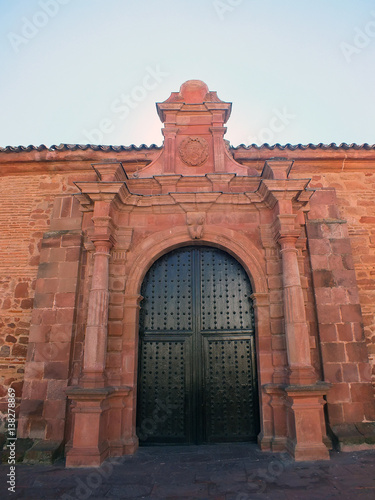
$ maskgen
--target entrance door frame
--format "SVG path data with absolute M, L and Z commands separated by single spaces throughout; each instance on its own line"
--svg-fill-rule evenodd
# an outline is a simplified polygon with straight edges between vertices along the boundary
M 157 259 L 147 272 L 142 285 L 142 293 L 147 286 L 147 302 L 141 304 L 141 309 L 152 315 L 153 308 L 157 325 L 153 327 L 148 322 L 142 325 L 142 313 L 140 323 L 138 379 L 137 426 L 139 439 L 146 439 L 145 444 L 158 444 L 162 438 L 153 432 L 158 428 L 162 433 L 170 412 L 160 400 L 154 408 L 156 415 L 145 409 L 151 401 L 155 403 L 153 390 L 146 398 L 141 386 L 146 392 L 148 384 L 153 384 L 154 377 L 146 375 L 154 369 L 159 370 L 160 387 L 156 381 L 155 390 L 165 390 L 165 380 L 160 380 L 160 369 L 167 370 L 166 378 L 171 375 L 169 370 L 178 370 L 182 361 L 184 366 L 183 390 L 180 386 L 179 396 L 185 401 L 184 410 L 179 406 L 178 416 L 184 423 L 184 444 L 199 444 L 229 441 L 231 439 L 244 442 L 254 441 L 259 433 L 259 419 L 254 320 L 251 283 L 242 265 L 229 253 L 211 245 L 181 246 Z M 208 351 L 224 339 L 232 348 L 238 350 L 237 370 L 245 369 L 241 383 L 236 381 L 240 374 L 235 377 L 232 365 L 227 368 L 234 378 L 227 383 L 235 385 L 236 389 L 219 398 L 215 390 L 230 391 L 226 384 L 210 389 L 210 371 L 213 367 L 209 360 Z M 241 414 L 249 423 L 237 421 L 236 431 L 228 415 L 224 425 L 230 427 L 229 434 L 222 434 L 216 429 L 216 439 L 207 420 L 208 415 L 201 410 L 204 406 L 210 415 L 212 410 L 204 404 L 215 394 L 215 403 L 221 407 L 224 402 L 222 397 L 237 406 L 247 401 L 246 407 L 253 417 L 246 418 L 246 411 L 243 406 Z M 190 289 L 191 324 L 180 327 L 178 321 L 184 321 L 184 317 L 174 315 L 170 317 L 169 313 L 174 307 L 166 312 L 168 325 L 164 329 L 159 321 L 162 307 L 167 304 L 171 290 L 169 286 L 179 281 L 183 289 L 179 293 L 184 296 Z M 225 281 L 235 281 L 235 285 L 243 289 L 233 293 L 239 293 L 234 302 L 227 305 L 234 313 L 228 328 L 220 321 L 225 299 L 224 288 L 224 280 L 214 274 L 206 274 L 205 267 L 211 260 L 219 266 L 224 266 L 227 270 Z M 155 368 L 154 361 L 158 359 L 160 363 L 171 354 L 162 347 L 168 344 L 171 349 L 171 341 L 176 351 L 170 359 L 176 359 L 177 363 L 170 368 Z M 217 307 L 207 305 L 201 309 L 205 301 L 204 284 L 206 279 L 215 283 L 211 298 Z M 237 309 L 237 299 L 244 303 L 246 296 L 249 300 L 248 307 L 243 307 L 242 315 Z M 206 316 L 208 324 L 201 323 L 206 315 L 214 315 L 221 325 L 214 328 L 213 319 Z M 249 384 L 241 398 L 237 393 L 245 382 L 245 377 Z M 147 413 L 143 418 L 146 425 L 142 426 L 139 413 L 142 407 Z M 142 346 L 142 338 L 150 350 L 145 356 Z M 159 296 L 158 307 L 152 302 L 154 293 Z M 150 295 L 150 288 L 157 278 L 159 283 Z M 161 260 L 162 269 L 156 268 L 153 275 L 148 275 Z M 181 442 L 183 435 L 176 435 L 173 444 Z M 188 315 L 187 304 L 181 304 L 181 310 Z M 245 348 L 247 343 L 251 346 L 248 359 Z M 166 399 L 173 405 L 176 401 L 168 395 Z M 175 267 L 168 279 L 163 272 L 171 271 Z M 177 357 L 182 353 L 179 349 L 185 350 L 182 358 Z M 240 358 L 247 359 L 246 369 L 244 363 Z M 238 432 L 242 432 L 242 439 L 238 436 Z M 183 379 L 177 377 L 177 384 Z M 250 400 L 246 399 L 249 390 Z M 230 353 L 223 354 L 231 358 Z M 221 355 L 216 351 L 216 357 Z M 221 311 L 216 314 L 215 309 Z
M 255 320 L 256 357 L 260 418 L 260 433 L 258 437 L 258 443 L 262 449 L 269 449 L 269 444 L 273 434 L 272 410 L 269 404 L 270 397 L 261 390 L 263 385 L 272 383 L 273 370 L 271 346 L 270 315 L 268 287 L 266 277 L 264 256 L 246 236 L 231 229 L 213 226 L 205 226 L 204 236 L 198 240 L 193 240 L 188 236 L 186 228 L 176 227 L 169 230 L 155 233 L 143 240 L 129 251 L 127 262 L 127 280 L 125 292 L 122 342 L 123 346 L 122 357 L 122 383 L 133 388 L 127 399 L 122 424 L 122 441 L 125 453 L 133 453 L 138 446 L 138 439 L 136 433 L 138 362 L 139 316 L 141 297 L 140 292 L 142 283 L 147 272 L 155 261 L 163 255 L 179 247 L 197 245 L 217 247 L 231 255 L 242 265 L 251 283 L 253 291 L 252 296 Z

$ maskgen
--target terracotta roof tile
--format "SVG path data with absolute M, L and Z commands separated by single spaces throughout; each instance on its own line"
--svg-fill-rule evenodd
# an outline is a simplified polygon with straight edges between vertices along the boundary
M 49 148 L 43 144 L 39 146 L 28 145 L 27 147 L 23 146 L 11 147 L 13 146 L 0 147 L 0 152 L 21 152 L 42 151 L 46 150 L 51 151 L 72 151 L 81 150 L 83 151 L 88 150 L 109 152 L 113 151 L 117 152 L 128 151 L 155 150 L 159 150 L 163 147 L 152 144 L 149 146 L 142 144 L 139 146 L 132 145 L 128 146 L 97 145 L 87 144 L 88 145 L 72 144 L 67 144 L 53 145 Z
M 332 149 L 336 150 L 341 149 L 346 150 L 350 149 L 359 150 L 363 149 L 366 150 L 371 150 L 375 149 L 375 144 L 371 145 L 367 143 L 361 145 L 353 143 L 352 144 L 342 143 L 339 146 L 335 143 L 326 144 L 320 143 L 316 145 L 311 143 L 305 145 L 301 144 L 293 145 L 289 143 L 282 145 L 278 143 L 271 145 L 266 143 L 261 145 L 252 144 L 247 146 L 243 144 L 235 147 L 231 146 L 230 149 L 236 150 L 241 149 L 249 150 L 250 149 L 265 150 L 263 149 L 273 150 L 277 149 L 282 150 L 305 150 L 310 149 L 314 150 L 318 149 L 327 150 Z
M 20 146 L 14 147 L 12 146 L 0 147 L 0 152 L 11 153 L 38 151 L 67 151 L 88 150 L 108 152 L 113 152 L 151 150 L 160 150 L 164 146 L 159 146 L 152 144 L 149 146 L 142 144 L 138 146 L 134 145 L 125 146 L 99 145 L 85 144 L 87 145 L 75 144 L 68 144 L 52 145 L 49 148 L 43 144 L 39 146 L 28 145 L 30 146 Z M 253 144 L 247 145 L 241 144 L 237 146 L 230 146 L 230 150 L 238 150 L 242 149 L 247 150 L 253 149 L 260 150 L 289 150 L 293 151 L 298 150 L 315 150 L 319 149 L 324 150 L 340 150 L 375 150 L 375 144 L 371 144 L 365 143 L 360 145 L 353 143 L 352 144 L 342 143 L 338 145 L 336 143 L 324 144 L 323 143 L 315 144 L 310 143 L 306 145 L 301 144 L 293 145 L 289 143 L 282 145 L 278 143 L 271 145 L 267 143 L 260 145 Z

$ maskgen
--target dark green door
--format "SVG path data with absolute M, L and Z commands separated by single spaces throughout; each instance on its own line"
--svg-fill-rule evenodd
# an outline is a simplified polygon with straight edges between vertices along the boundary
M 144 298 L 141 305 L 138 392 L 137 430 L 141 444 L 202 443 L 245 441 L 255 440 L 258 432 L 258 404 L 256 380 L 253 310 L 250 297 L 252 292 L 249 280 L 242 266 L 230 255 L 216 248 L 198 246 L 180 248 L 163 256 L 152 265 L 143 282 L 141 294 Z

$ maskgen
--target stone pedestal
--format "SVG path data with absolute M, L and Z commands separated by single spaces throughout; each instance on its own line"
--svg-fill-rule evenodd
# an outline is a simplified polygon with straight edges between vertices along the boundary
M 132 391 L 127 387 L 86 388 L 78 387 L 71 387 L 66 391 L 68 398 L 72 400 L 74 405 L 73 412 L 74 419 L 72 448 L 67 452 L 66 461 L 66 467 L 98 467 L 107 457 L 121 455 L 125 452 L 123 444 L 111 441 L 111 437 L 118 434 L 114 428 L 122 422 L 121 416 L 124 398 Z M 121 409 L 119 414 L 118 408 L 120 404 Z M 137 448 L 134 446 L 132 452 Z
M 298 461 L 311 460 L 324 460 L 329 459 L 329 451 L 324 442 L 325 434 L 326 436 L 323 410 L 325 402 L 323 397 L 329 390 L 329 384 L 320 383 L 315 385 L 308 386 L 294 385 L 290 385 L 285 388 L 285 392 L 287 396 L 286 404 L 287 410 L 287 449 L 294 459 Z
M 313 385 L 292 385 L 268 384 L 264 386 L 264 391 L 271 396 L 271 405 L 273 413 L 273 437 L 270 444 L 270 450 L 279 452 L 287 450 L 296 461 L 310 460 L 322 460 L 329 459 L 329 452 L 325 443 L 327 439 L 323 412 L 325 401 L 323 397 L 328 391 L 331 385 L 324 383 L 318 383 Z

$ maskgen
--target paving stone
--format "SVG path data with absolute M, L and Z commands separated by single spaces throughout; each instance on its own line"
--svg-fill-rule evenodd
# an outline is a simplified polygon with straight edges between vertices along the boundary
M 190 498 L 208 498 L 208 490 L 207 485 L 203 484 L 171 484 L 167 483 L 161 484 L 155 484 L 153 492 L 158 495 L 167 498 L 172 496 L 181 495 L 190 496 Z
M 90 500 L 142 499 L 158 500 L 191 499 L 220 500 L 293 500 L 338 499 L 373 500 L 375 496 L 375 450 L 352 453 L 331 453 L 331 461 L 303 462 L 293 462 L 278 454 L 255 452 L 253 445 L 226 445 L 202 447 L 159 447 L 141 449 L 133 456 L 123 457 L 114 463 L 107 462 L 100 468 L 66 469 L 61 462 L 56 466 L 16 465 L 16 499 L 41 500 L 79 500 L 84 498 Z M 0 469 L 0 498 L 6 498 L 6 475 L 10 469 L 4 464 Z
M 152 490 L 152 486 L 150 486 L 139 484 L 125 484 L 121 486 L 115 486 L 110 488 L 106 496 L 106 499 L 110 498 L 112 499 L 117 498 L 122 499 L 126 499 L 141 498 L 145 496 L 149 496 Z

